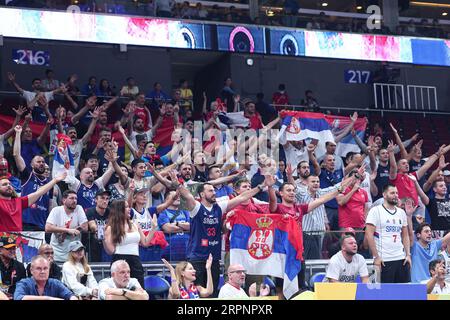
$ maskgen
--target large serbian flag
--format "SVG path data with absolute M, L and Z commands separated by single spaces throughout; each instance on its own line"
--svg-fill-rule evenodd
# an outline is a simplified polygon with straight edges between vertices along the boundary
M 320 113 L 289 111 L 282 111 L 280 115 L 282 119 L 282 123 L 280 133 L 280 143 L 284 144 L 287 141 L 300 141 L 308 138 L 320 140 L 324 143 L 327 141 L 334 141 L 330 126 L 324 114 Z
M 63 134 L 58 134 L 56 138 L 57 138 L 57 144 L 56 148 L 53 162 L 52 175 L 53 178 L 67 171 L 67 176 L 64 181 L 68 183 L 72 182 L 75 178 L 75 174 L 74 161 L 73 156 L 68 145 L 72 144 L 71 139 L 67 136 Z
M 337 155 L 345 157 L 348 152 L 355 152 L 359 153 L 361 151 L 359 147 L 356 143 L 350 131 L 338 144 L 336 151 Z M 349 126 L 351 121 L 349 117 L 342 116 L 326 115 L 325 117 L 330 125 L 332 132 L 334 136 L 338 136 L 344 129 Z M 363 141 L 367 124 L 367 118 L 358 118 L 355 123 L 353 127 L 357 136 Z
M 239 210 L 235 210 L 235 214 L 230 218 L 230 222 L 232 229 L 230 239 L 230 264 L 242 264 L 249 274 L 258 275 L 269 275 L 284 279 L 283 292 L 286 298 L 288 299 L 299 290 L 297 275 L 301 269 L 301 256 L 300 231 L 296 222 L 291 218 L 283 218 L 283 216 L 278 214 L 257 214 Z

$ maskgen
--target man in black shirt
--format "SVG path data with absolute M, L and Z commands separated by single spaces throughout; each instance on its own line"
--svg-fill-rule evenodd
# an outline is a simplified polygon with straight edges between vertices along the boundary
M 375 201 L 383 197 L 382 193 L 383 187 L 389 183 L 389 172 L 390 168 L 389 163 L 389 154 L 387 149 L 383 148 L 378 150 L 378 156 L 379 162 L 377 168 L 377 175 L 375 181 L 376 187 L 377 185 L 378 192 L 377 196 L 372 199 Z
M 194 156 L 194 168 L 195 168 L 194 172 L 195 172 L 194 176 L 192 180 L 194 181 L 203 182 L 207 182 L 208 180 L 208 167 L 207 167 L 205 154 L 202 152 L 197 152 Z
M 88 221 L 89 234 L 88 241 L 89 245 L 88 248 L 88 256 L 90 261 L 101 262 L 102 260 L 102 250 L 103 246 L 102 241 L 104 238 L 104 232 L 106 228 L 106 225 L 109 214 L 109 210 L 108 205 L 111 194 L 109 191 L 103 190 L 105 191 L 98 191 L 95 197 L 96 206 L 91 208 L 87 210 L 86 214 Z
M 263 102 L 264 97 L 264 93 L 257 93 L 256 98 L 257 100 L 255 104 L 256 110 L 261 116 L 263 124 L 266 125 L 277 117 L 278 114 L 275 108 L 264 101 Z
M 54 261 L 54 253 L 53 248 L 50 244 L 44 243 L 39 247 L 38 251 L 38 255 L 40 255 L 44 257 L 48 260 L 50 264 L 49 277 L 54 279 L 61 280 L 62 276 L 61 266 L 60 268 Z M 30 262 L 27 266 L 26 270 L 27 274 L 27 278 L 32 276 L 30 268 L 31 267 L 31 263 Z
M 16 260 L 15 249 L 16 251 L 16 240 L 13 236 L 3 233 L 0 239 L 0 291 L 3 291 L 10 298 L 14 293 L 17 282 L 26 277 L 26 272 L 23 264 Z
M 435 181 L 433 184 L 433 190 L 435 194 L 435 198 L 430 198 L 428 203 L 427 208 L 429 212 L 431 220 L 431 226 L 433 230 L 450 230 L 450 200 L 446 199 L 447 191 L 447 187 L 444 181 Z

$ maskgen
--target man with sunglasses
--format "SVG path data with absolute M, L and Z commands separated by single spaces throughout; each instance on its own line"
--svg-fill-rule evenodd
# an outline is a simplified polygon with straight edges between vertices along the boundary
M 49 274 L 49 278 L 58 279 L 56 280 L 61 280 L 62 276 L 62 272 L 61 267 L 58 266 L 54 261 L 54 253 L 53 248 L 50 244 L 44 243 L 39 247 L 38 251 L 38 255 L 45 257 L 48 261 L 50 265 Z M 32 264 L 28 264 L 26 269 L 27 273 L 27 277 L 32 277 L 30 269 L 31 265 Z
M 15 237 L 4 232 L 0 238 L 0 292 L 5 293 L 8 297 L 12 297 L 14 293 L 17 282 L 26 277 L 26 273 L 23 264 L 16 260 L 16 241 Z

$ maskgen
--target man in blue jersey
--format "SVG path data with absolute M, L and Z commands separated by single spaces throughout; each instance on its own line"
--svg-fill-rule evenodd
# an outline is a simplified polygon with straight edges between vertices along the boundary
M 159 214 L 158 221 L 159 228 L 164 232 L 166 239 L 169 245 L 161 254 L 162 257 L 168 259 L 178 261 L 186 260 L 186 256 L 187 246 L 189 239 L 190 223 L 189 212 L 185 210 L 180 209 L 180 198 L 176 191 L 166 191 L 165 198 L 173 196 L 173 202 L 168 208 Z
M 342 168 L 336 169 L 335 164 L 335 156 L 331 154 L 326 154 L 323 160 L 322 165 L 320 172 L 315 173 L 319 176 L 320 182 L 320 188 L 328 188 L 334 186 L 342 181 L 344 174 L 344 169 Z M 338 205 L 335 198 L 325 204 L 326 211 L 329 223 L 331 230 L 339 230 L 338 219 Z
M 112 165 L 110 165 L 107 170 L 102 176 L 97 179 L 94 178 L 94 174 L 91 168 L 85 167 L 80 173 L 80 180 L 75 178 L 69 185 L 69 189 L 76 192 L 78 201 L 78 203 L 85 211 L 91 208 L 96 206 L 95 197 L 98 191 L 105 189 L 105 188 L 111 177 L 114 172 L 114 169 Z
M 190 228 L 191 236 L 189 240 L 187 256 L 188 260 L 197 272 L 197 285 L 206 286 L 206 275 L 205 262 L 208 258 L 209 254 L 212 254 L 213 260 L 211 270 L 213 278 L 214 290 L 212 297 L 218 297 L 218 288 L 220 273 L 220 265 L 222 241 L 222 218 L 223 214 L 231 210 L 240 204 L 250 199 L 259 192 L 267 189 L 267 183 L 259 185 L 252 189 L 247 191 L 232 199 L 227 199 L 217 202 L 216 197 L 216 192 L 213 185 L 209 183 L 201 184 L 198 188 L 198 193 L 200 198 L 200 202 L 195 200 L 193 196 L 177 179 L 173 178 L 172 180 L 179 190 L 181 197 L 185 199 L 187 208 L 190 213 Z
M 33 193 L 46 184 L 52 179 L 45 177 L 45 161 L 43 157 L 35 154 L 31 161 L 31 172 L 29 171 L 21 154 L 21 140 L 22 126 L 17 126 L 14 128 L 16 133 L 13 152 L 14 158 L 19 172 L 22 185 L 22 196 L 26 196 Z M 45 222 L 51 209 L 50 205 L 53 192 L 53 188 L 50 191 L 46 193 L 33 204 L 30 207 L 23 210 L 23 230 L 30 231 L 43 231 L 45 228 Z

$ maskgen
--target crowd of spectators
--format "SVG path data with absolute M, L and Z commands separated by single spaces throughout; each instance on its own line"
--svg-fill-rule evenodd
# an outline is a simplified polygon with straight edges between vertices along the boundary
M 326 278 L 330 282 L 354 282 L 358 275 L 364 283 L 370 281 L 365 259 L 373 258 L 382 283 L 426 282 L 429 292 L 448 292 L 450 234 L 446 233 L 450 228 L 450 175 L 445 158 L 450 146 L 442 145 L 432 154 L 422 155 L 422 141 L 418 135 L 403 140 L 393 125 L 386 131 L 377 124 L 369 123 L 376 131 L 365 139 L 359 138 L 354 129 L 359 114 L 352 114 L 342 132 L 335 132 L 333 141 L 304 140 L 269 143 L 264 154 L 256 150 L 265 138 L 265 129 L 280 128 L 280 113 L 291 103 L 286 86 L 280 83 L 270 103 L 264 102 L 264 94 L 258 94 L 257 99 L 241 98 L 230 77 L 225 79 L 223 89 L 212 94 L 212 102 L 204 92 L 202 107 L 198 109 L 188 82 L 183 79 L 170 96 L 158 82 L 147 92 L 129 76 L 119 90 L 104 79 L 97 84 L 96 76 L 90 77 L 85 85 L 79 85 L 77 75 L 68 76 L 67 81 L 59 81 L 52 70 L 47 70 L 45 79 L 31 79 L 31 91 L 22 88 L 24 81 L 8 71 L 7 78 L 25 102 L 8 110 L 15 115 L 9 130 L 0 133 L 0 229 L 3 233 L 0 242 L 1 287 L 7 297 L 18 299 L 147 299 L 142 262 L 162 259 L 171 274 L 170 299 L 267 295 L 269 290 L 258 280 L 246 281 L 244 266 L 229 264 L 229 219 L 239 210 L 256 213 L 277 213 L 295 221 L 303 236 L 303 266 L 298 278 L 300 291 L 305 289 L 305 260 L 331 258 Z M 17 232 L 44 231 L 51 235 L 27 267 L 16 260 Z M 214 132 L 224 133 L 229 128 L 253 129 L 260 134 L 249 136 L 244 155 L 239 156 L 237 139 L 229 138 L 222 142 Z M 88 263 L 111 262 L 111 277 L 97 282 Z M 352 134 L 362 151 L 341 155 L 336 152 L 342 140 Z M 306 90 L 302 104 L 307 112 L 321 112 L 319 103 L 311 90 Z M 225 265 L 228 281 L 219 294 L 220 262 L 222 256 L 222 241 L 225 241 Z M 170 136 L 167 153 L 158 155 L 156 143 L 163 135 Z M 206 141 L 196 141 L 194 126 L 196 119 L 205 137 Z M 277 279 L 276 286 L 281 297 L 282 279 Z M 57 170 L 59 160 L 67 167 Z M 74 175 L 67 173 L 73 163 Z M 181 260 L 175 268 L 170 264 Z
M 176 2 L 172 0 L 124 1 L 100 0 L 80 0 L 75 3 L 84 12 L 108 13 L 170 18 L 212 21 L 245 24 L 252 24 L 301 28 L 312 30 L 330 30 L 344 32 L 413 36 L 439 38 L 450 38 L 450 28 L 440 25 L 438 19 L 421 18 L 420 24 L 413 19 L 405 23 L 400 23 L 394 31 L 381 24 L 380 28 L 369 29 L 365 19 L 345 18 L 330 16 L 323 12 L 318 15 L 302 15 L 298 13 L 300 6 L 297 0 L 285 0 L 280 5 L 281 11 L 275 9 L 264 12 L 262 8 L 259 15 L 252 19 L 249 14 L 249 10 L 238 8 L 234 5 L 220 6 L 216 4 L 207 7 L 198 2 Z M 6 2 L 8 6 L 26 7 L 61 10 L 66 10 L 71 2 L 53 0 L 39 1 L 29 1 L 13 0 Z M 222 1 L 228 4 L 229 1 Z

